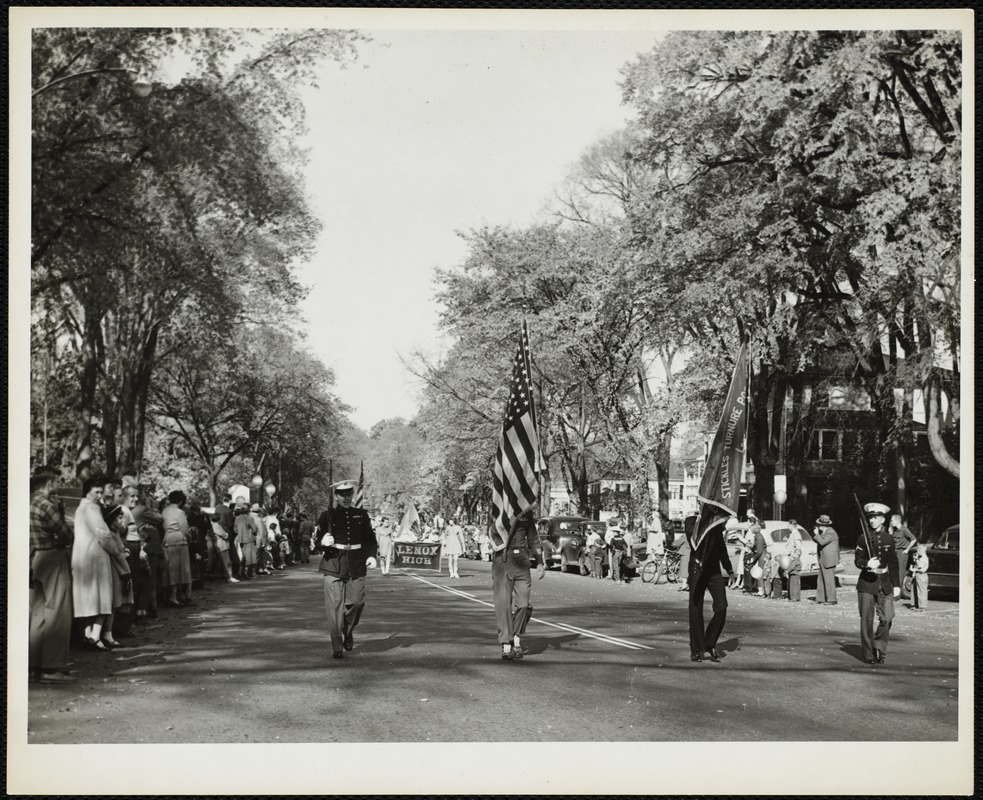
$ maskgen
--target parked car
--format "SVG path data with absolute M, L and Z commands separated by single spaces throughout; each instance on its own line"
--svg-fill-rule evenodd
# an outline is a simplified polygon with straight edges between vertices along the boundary
M 959 523 L 926 537 L 927 553 L 929 560 L 929 566 L 928 579 L 929 589 L 957 589 L 959 585 Z
M 545 562 L 547 567 L 558 566 L 564 571 L 575 569 L 579 570 L 580 558 L 586 536 L 582 524 L 592 521 L 580 516 L 558 516 L 542 518 L 537 523 L 543 548 Z
M 791 531 L 787 521 L 775 520 L 765 520 L 761 522 L 763 535 L 765 539 L 767 551 L 771 556 L 779 556 L 786 553 Z M 802 541 L 800 561 L 802 565 L 801 572 L 802 577 L 812 577 L 818 575 L 818 549 L 810 531 L 799 525 Z M 726 527 L 728 541 L 733 537 L 734 532 L 739 531 L 744 532 L 750 527 L 749 523 L 729 521 Z M 838 564 L 835 570 L 836 574 L 843 572 L 843 566 Z

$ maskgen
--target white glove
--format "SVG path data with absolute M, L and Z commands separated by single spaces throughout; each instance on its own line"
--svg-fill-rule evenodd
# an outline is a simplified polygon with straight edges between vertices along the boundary
M 872 557 L 874 558 L 869 559 L 866 566 L 870 569 L 877 569 L 881 567 L 880 560 L 876 557 Z
M 335 540 L 331 533 L 326 533 L 322 538 L 320 543 L 322 547 L 329 547 L 333 545 Z
M 373 557 L 368 557 L 366 560 L 366 567 L 369 569 L 375 569 L 377 566 L 377 560 Z
M 896 598 L 900 597 L 901 593 L 901 587 L 893 587 L 893 592 L 894 598 Z

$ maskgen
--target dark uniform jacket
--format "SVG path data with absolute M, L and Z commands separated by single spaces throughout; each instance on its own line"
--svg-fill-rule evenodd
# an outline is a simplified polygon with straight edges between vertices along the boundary
M 732 570 L 730 557 L 722 530 L 718 527 L 705 535 L 697 548 L 694 549 L 689 562 L 689 583 L 695 583 L 700 576 L 709 577 L 724 574 L 730 574 Z
M 876 532 L 871 531 L 870 538 L 872 554 L 867 545 L 867 537 L 862 535 L 858 541 L 855 557 L 855 565 L 861 570 L 857 586 L 857 592 L 874 594 L 893 595 L 893 587 L 901 585 L 898 563 L 893 538 L 885 529 Z M 871 557 L 877 557 L 882 565 L 877 574 L 865 566 Z
M 368 512 L 363 509 L 353 507 L 347 508 L 338 506 L 322 513 L 317 524 L 322 534 L 330 532 L 335 540 L 335 546 L 325 548 L 318 568 L 321 573 L 345 579 L 365 577 L 367 571 L 366 560 L 377 556 L 377 542 Z M 348 549 L 357 545 L 357 549 Z

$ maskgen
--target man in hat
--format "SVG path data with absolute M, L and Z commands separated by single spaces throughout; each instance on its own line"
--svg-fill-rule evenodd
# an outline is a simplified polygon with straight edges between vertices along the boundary
M 337 483 L 333 486 L 337 502 L 335 506 L 321 514 L 318 525 L 323 534 L 320 544 L 324 550 L 318 571 L 322 574 L 325 603 L 333 659 L 343 658 L 343 649 L 350 652 L 354 646 L 353 632 L 358 623 L 364 608 L 364 582 L 367 570 L 376 568 L 377 542 L 368 511 L 352 506 L 356 482 L 350 480 Z
M 870 531 L 858 540 L 854 562 L 861 571 L 857 584 L 858 602 L 861 620 L 861 642 L 863 659 L 866 664 L 884 663 L 894 612 L 894 600 L 900 593 L 900 576 L 893 537 L 886 529 L 885 521 L 890 508 L 880 503 L 870 503 L 863 507 L 868 519 Z M 875 612 L 880 623 L 874 631 Z
M 608 549 L 610 572 L 611 579 L 618 584 L 626 584 L 621 572 L 622 566 L 622 560 L 628 550 L 628 545 L 621 526 L 617 523 L 608 528 L 605 535 L 605 543 Z
M 526 652 L 520 640 L 532 615 L 530 566 L 532 553 L 537 558 L 537 578 L 542 579 L 545 574 L 545 561 L 539 535 L 534 520 L 534 510 L 530 508 L 513 522 L 514 526 L 505 547 L 492 555 L 492 576 L 494 604 L 498 633 L 498 641 L 502 648 L 501 660 L 520 660 Z
M 823 513 L 817 518 L 814 529 L 814 539 L 817 545 L 818 566 L 817 587 L 815 600 L 816 604 L 837 604 L 835 577 L 835 570 L 839 563 L 840 554 L 838 534 L 832 527 L 831 517 Z
M 74 683 L 77 679 L 68 672 L 69 647 L 73 617 L 71 565 L 69 551 L 73 536 L 64 518 L 63 510 L 50 494 L 59 473 L 50 467 L 38 467 L 31 476 L 30 527 L 30 591 L 29 680 L 47 683 Z

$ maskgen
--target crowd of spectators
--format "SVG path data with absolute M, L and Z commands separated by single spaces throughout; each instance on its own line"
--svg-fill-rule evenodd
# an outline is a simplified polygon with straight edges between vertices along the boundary
M 57 488 L 58 472 L 43 466 L 32 473 L 30 517 L 30 604 L 29 678 L 32 682 L 71 683 L 78 679 L 69 669 L 69 649 L 74 639 L 80 647 L 103 652 L 126 646 L 119 641 L 134 635 L 133 628 L 157 617 L 160 607 L 182 609 L 194 605 L 193 594 L 211 581 L 235 583 L 268 575 L 298 563 L 310 563 L 314 527 L 307 514 L 272 514 L 243 498 L 226 497 L 217 506 L 204 508 L 177 489 L 158 499 L 126 477 L 119 481 L 91 477 L 83 481 L 74 515 L 66 514 L 66 497 Z

